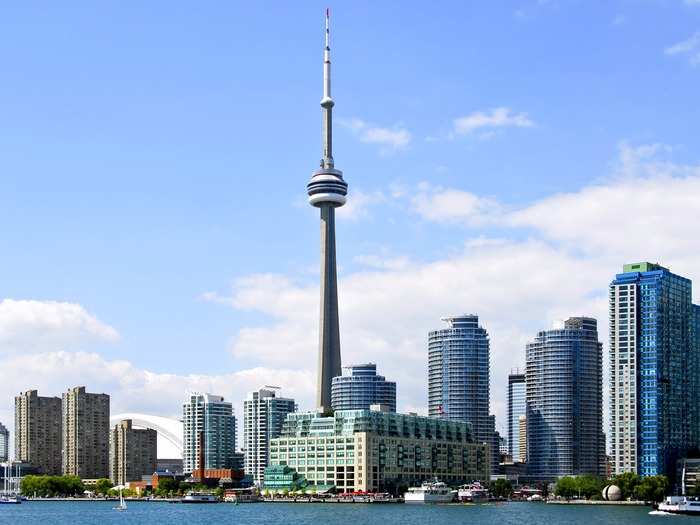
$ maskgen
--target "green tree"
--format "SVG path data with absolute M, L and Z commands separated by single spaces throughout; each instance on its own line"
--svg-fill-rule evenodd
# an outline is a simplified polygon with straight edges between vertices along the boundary
M 158 484 L 156 491 L 159 496 L 166 496 L 179 490 L 179 482 L 173 478 L 165 477 L 159 479 Z
M 578 495 L 578 485 L 575 478 L 570 476 L 566 476 L 559 479 L 556 484 L 554 491 L 555 495 L 568 499 L 572 498 Z
M 635 473 L 627 472 L 613 477 L 609 482 L 619 487 L 621 491 L 622 499 L 626 500 L 634 496 L 635 487 L 641 483 L 640 477 Z
M 500 498 L 506 498 L 510 496 L 512 492 L 512 485 L 510 481 L 505 479 L 497 479 L 490 485 L 490 489 L 493 495 Z
M 96 494 L 107 495 L 109 491 L 113 486 L 112 482 L 106 478 L 102 478 L 97 480 L 94 489 Z
M 635 487 L 633 494 L 636 499 L 649 502 L 659 502 L 663 500 L 667 492 L 669 483 L 667 477 L 662 475 L 644 477 L 640 484 Z
M 596 499 L 600 498 L 602 490 L 605 484 L 605 480 L 592 475 L 580 475 L 575 478 L 578 492 L 582 498 L 591 499 Z

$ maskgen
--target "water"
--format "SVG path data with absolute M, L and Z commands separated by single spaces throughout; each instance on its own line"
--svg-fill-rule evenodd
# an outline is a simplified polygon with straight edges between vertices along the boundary
M 266 525 L 459 525 L 603 525 L 680 523 L 691 522 L 697 518 L 680 516 L 649 516 L 650 507 L 631 507 L 552 505 L 536 503 L 511 503 L 480 506 L 390 504 L 386 505 L 348 504 L 284 504 L 280 503 L 194 505 L 141 502 L 128 502 L 128 511 L 122 512 L 113 511 L 114 502 L 25 502 L 20 505 L 0 505 L 0 524 L 45 525 L 108 525 L 113 524 L 152 525 L 161 523 L 195 525 L 225 524 Z

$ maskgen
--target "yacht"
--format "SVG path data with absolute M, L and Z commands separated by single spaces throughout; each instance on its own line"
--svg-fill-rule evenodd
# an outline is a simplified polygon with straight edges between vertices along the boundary
M 127 510 L 127 505 L 123 497 L 122 488 L 123 487 L 119 486 L 119 503 L 115 508 L 114 506 L 112 510 L 123 511 Z
M 658 513 L 684 514 L 700 516 L 700 498 L 696 497 L 680 496 L 667 496 L 663 502 L 659 503 L 657 509 Z
M 181 499 L 181 503 L 193 503 L 197 504 L 202 503 L 218 503 L 219 501 L 217 497 L 213 494 L 208 492 L 200 492 L 190 491 Z
M 489 491 L 476 481 L 475 483 L 460 486 L 458 490 L 458 500 L 463 502 L 480 503 L 489 502 Z
M 404 495 L 404 499 L 405 503 L 448 503 L 454 500 L 455 493 L 444 483 L 436 480 L 432 482 L 425 482 L 419 487 L 411 487 Z
M 21 477 L 19 465 L 13 475 L 13 471 L 14 469 L 12 464 L 7 462 L 3 464 L 4 470 L 4 484 L 3 489 L 0 493 L 0 504 L 21 504 L 22 500 L 19 489 L 19 481 Z

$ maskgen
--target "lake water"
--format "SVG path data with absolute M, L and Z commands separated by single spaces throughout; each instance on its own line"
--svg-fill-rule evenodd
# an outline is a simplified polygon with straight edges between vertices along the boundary
M 194 505 L 141 502 L 129 502 L 127 512 L 113 511 L 114 502 L 26 502 L 20 505 L 0 505 L 0 524 L 39 524 L 43 525 L 64 524 L 86 525 L 133 524 L 183 524 L 192 525 L 227 524 L 322 525 L 391 525 L 472 525 L 476 524 L 491 525 L 602 525 L 679 523 L 692 522 L 698 518 L 678 516 L 649 516 L 649 507 L 630 507 L 555 505 L 535 503 L 509 503 L 480 506 L 391 504 L 387 505 L 347 504 L 242 504 L 237 506 L 230 504 Z

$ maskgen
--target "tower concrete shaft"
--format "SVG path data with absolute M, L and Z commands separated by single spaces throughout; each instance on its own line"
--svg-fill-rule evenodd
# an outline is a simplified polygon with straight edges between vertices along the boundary
M 320 305 L 317 405 L 322 412 L 331 411 L 331 385 L 333 377 L 341 375 L 341 365 L 336 262 L 335 219 L 335 208 L 343 205 L 346 201 L 347 185 L 340 170 L 335 168 L 332 152 L 332 109 L 334 105 L 330 90 L 330 17 L 327 9 L 326 16 L 323 70 L 324 84 L 321 105 L 323 113 L 323 156 L 320 163 L 320 169 L 314 172 L 307 186 L 310 205 L 320 208 L 321 232 Z
M 321 223 L 321 295 L 319 337 L 318 373 L 317 394 L 317 406 L 325 412 L 331 408 L 331 388 L 332 378 L 341 375 L 341 361 L 338 306 L 335 234 L 335 208 L 330 205 L 324 205 L 320 207 Z

